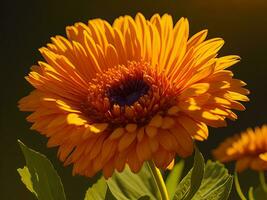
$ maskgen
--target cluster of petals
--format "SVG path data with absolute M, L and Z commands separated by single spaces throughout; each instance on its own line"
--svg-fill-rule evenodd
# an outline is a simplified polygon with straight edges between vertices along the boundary
M 267 170 L 267 125 L 263 125 L 262 127 L 256 127 L 254 130 L 250 128 L 245 131 L 239 135 L 236 135 L 232 137 L 228 138 L 218 146 L 218 148 L 213 151 L 215 158 L 222 162 L 236 161 L 236 171 L 241 172 L 249 168 L 253 170 L 260 171 Z
M 238 101 L 249 101 L 246 95 L 250 92 L 244 88 L 245 83 L 240 80 L 233 78 L 233 74 L 228 68 L 239 61 L 239 57 L 234 55 L 218 57 L 218 52 L 225 42 L 221 38 L 207 39 L 207 30 L 201 31 L 190 37 L 188 19 L 182 18 L 174 24 L 171 16 L 167 14 L 160 16 L 156 14 L 148 20 L 140 12 L 133 18 L 129 16 L 118 17 L 111 26 L 107 21 L 100 19 L 89 20 L 87 24 L 79 23 L 66 28 L 67 37 L 57 36 L 51 38 L 51 43 L 39 50 L 45 60 L 32 67 L 30 72 L 26 79 L 36 89 L 19 101 L 19 109 L 33 113 L 27 117 L 28 121 L 33 123 L 32 128 L 49 138 L 48 147 L 58 147 L 58 157 L 66 165 L 73 164 L 73 174 L 78 174 L 90 177 L 102 170 L 105 177 L 110 177 L 115 170 L 122 171 L 127 163 L 132 171 L 138 172 L 145 161 L 151 160 L 160 168 L 166 168 L 176 156 L 187 157 L 193 153 L 193 140 L 204 141 L 208 136 L 208 126 L 219 127 L 226 125 L 225 118 L 233 120 L 238 118 L 232 109 L 242 110 L 246 108 Z

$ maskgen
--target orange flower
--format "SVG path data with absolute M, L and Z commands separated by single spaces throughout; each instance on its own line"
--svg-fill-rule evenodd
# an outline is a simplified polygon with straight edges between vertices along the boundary
M 222 162 L 227 162 L 231 161 L 236 160 L 236 171 L 240 172 L 248 168 L 258 171 L 267 170 L 267 125 L 264 125 L 260 128 L 256 127 L 254 130 L 248 129 L 240 135 L 236 135 L 227 139 L 219 145 L 219 147 L 213 151 L 215 158 Z
M 156 13 L 150 20 L 146 20 L 142 14 L 137 14 L 134 19 L 129 16 L 121 17 L 115 20 L 112 26 L 106 21 L 99 19 L 90 20 L 88 24 L 78 23 L 66 28 L 67 38 L 60 36 L 53 37 L 51 43 L 39 50 L 46 61 L 38 62 L 38 66 L 33 66 L 32 70 L 26 78 L 35 88 L 33 93 L 19 101 L 19 106 L 22 111 L 29 111 L 34 112 L 26 119 L 35 124 L 31 127 L 49 138 L 48 147 L 59 146 L 58 155 L 60 160 L 64 161 L 66 165 L 73 163 L 73 174 L 92 176 L 102 169 L 105 177 L 111 176 L 114 170 L 122 171 L 125 165 L 129 165 L 132 171 L 138 172 L 144 161 L 153 160 L 158 168 L 166 168 L 177 154 L 183 158 L 191 155 L 193 148 L 193 139 L 203 140 L 208 137 L 207 125 L 214 127 L 226 126 L 225 118 L 236 119 L 237 117 L 230 109 L 244 110 L 243 106 L 237 101 L 247 101 L 248 90 L 241 87 L 246 83 L 233 78 L 233 73 L 225 69 L 240 61 L 238 56 L 217 57 L 218 51 L 223 45 L 223 40 L 219 38 L 206 40 L 207 30 L 202 31 L 189 38 L 189 27 L 187 19 L 182 18 L 173 26 L 172 17 L 166 14 L 161 17 Z

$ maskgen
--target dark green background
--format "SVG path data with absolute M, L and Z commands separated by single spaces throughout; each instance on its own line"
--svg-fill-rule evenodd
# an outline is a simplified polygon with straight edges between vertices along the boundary
M 251 101 L 246 103 L 247 111 L 239 113 L 239 119 L 235 122 L 229 122 L 228 128 L 210 129 L 209 140 L 199 145 L 206 158 L 210 158 L 210 152 L 223 138 L 246 129 L 248 127 L 253 127 L 267 122 L 267 68 L 266 64 L 267 52 L 267 0 L 261 0 L 141 0 L 128 0 L 110 1 L 97 0 L 91 1 L 87 0 L 64 1 L 42 0 L 1 1 L 1 33 L 0 37 L 1 45 L 1 112 L 0 151 L 1 155 L 0 164 L 0 199 L 33 199 L 32 195 L 27 191 L 20 181 L 16 169 L 24 165 L 24 159 L 16 142 L 18 138 L 31 147 L 47 155 L 52 161 L 62 178 L 68 199 L 82 199 L 86 189 L 93 180 L 71 175 L 71 169 L 62 167 L 56 156 L 56 149 L 46 149 L 46 139 L 35 132 L 29 130 L 30 124 L 26 122 L 25 118 L 28 114 L 19 112 L 17 106 L 17 101 L 31 91 L 30 85 L 24 80 L 24 76 L 29 72 L 29 68 L 41 58 L 37 49 L 49 42 L 49 38 L 57 34 L 64 35 L 65 26 L 70 25 L 78 21 L 85 22 L 89 19 L 99 17 L 112 22 L 117 16 L 128 14 L 133 16 L 140 10 L 147 18 L 156 12 L 162 14 L 167 12 L 173 16 L 176 22 L 182 15 L 190 20 L 190 33 L 192 34 L 205 28 L 209 28 L 209 37 L 221 37 L 225 39 L 226 43 L 220 55 L 237 54 L 242 57 L 242 62 L 232 68 L 236 77 L 248 83 L 248 87 L 251 91 Z M 252 178 L 242 183 L 247 185 L 257 180 Z M 249 177 L 248 173 L 244 173 L 242 178 Z M 236 199 L 233 194 L 231 199 Z

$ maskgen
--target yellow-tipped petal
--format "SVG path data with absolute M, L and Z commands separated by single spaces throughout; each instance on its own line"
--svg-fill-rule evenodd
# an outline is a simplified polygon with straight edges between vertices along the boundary
M 152 138 L 157 134 L 158 128 L 157 128 L 153 126 L 146 126 L 145 129 L 146 134 L 150 137 Z
M 113 140 L 114 139 L 120 138 L 124 133 L 125 133 L 124 128 L 118 128 L 114 130 L 111 134 L 109 138 Z
M 123 137 L 120 140 L 118 144 L 118 151 L 120 152 L 124 150 L 134 141 L 136 137 L 136 133 L 125 133 Z
M 68 114 L 67 119 L 68 124 L 79 125 L 77 126 L 82 125 L 83 125 L 87 122 L 83 119 L 81 119 L 79 115 L 74 113 L 70 113 L 72 114 Z
M 163 120 L 161 128 L 164 129 L 170 129 L 175 123 L 174 119 L 170 117 L 164 117 Z
M 108 124 L 106 123 L 97 123 L 89 125 L 90 129 L 91 132 L 96 133 L 100 133 L 104 131 L 105 131 L 105 130 L 108 126 Z
M 155 115 L 157 116 L 154 116 L 151 120 L 149 124 L 151 126 L 157 127 L 157 128 L 161 127 L 163 122 L 163 118 L 159 115 Z
M 131 133 L 136 131 L 137 127 L 137 125 L 135 124 L 127 124 L 125 128 L 127 131 Z
M 170 109 L 169 108 L 167 113 L 170 115 L 176 115 L 180 110 L 181 109 L 177 106 L 172 106 Z
M 172 170 L 174 166 L 175 162 L 175 160 L 173 158 L 171 162 L 167 167 L 168 170 Z

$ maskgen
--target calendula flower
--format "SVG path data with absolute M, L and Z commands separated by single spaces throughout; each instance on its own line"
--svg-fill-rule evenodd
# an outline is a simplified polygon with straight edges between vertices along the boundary
M 219 147 L 213 151 L 215 158 L 222 162 L 236 161 L 236 171 L 241 172 L 248 168 L 258 171 L 267 170 L 267 125 L 263 125 L 261 128 L 257 127 L 253 130 L 254 129 L 248 129 L 244 132 L 239 135 L 236 135 L 227 139 L 219 145 Z
M 39 50 L 46 61 L 40 61 L 37 66 L 33 66 L 32 70 L 26 78 L 35 88 L 33 93 L 19 101 L 19 106 L 22 111 L 29 111 L 34 112 L 26 119 L 34 124 L 32 128 L 49 138 L 48 147 L 59 146 L 58 155 L 60 160 L 64 161 L 66 165 L 73 163 L 73 173 L 91 177 L 99 171 L 103 171 L 105 177 L 110 177 L 115 169 L 120 172 L 127 163 L 133 172 L 138 172 L 144 161 L 153 160 L 158 168 L 166 168 L 177 154 L 181 157 L 186 157 L 192 154 L 193 148 L 193 139 L 202 140 L 208 138 L 208 130 L 207 125 L 214 127 L 226 126 L 225 117 L 233 120 L 238 118 L 230 109 L 244 110 L 243 106 L 237 101 L 247 101 L 248 90 L 241 87 L 246 83 L 233 78 L 233 73 L 225 69 L 240 61 L 238 56 L 217 57 L 219 49 L 223 46 L 224 41 L 219 38 L 206 40 L 207 30 L 202 31 L 194 35 L 189 39 L 189 27 L 187 19 L 181 18 L 174 26 L 171 16 L 166 14 L 162 16 L 155 14 L 150 20 L 146 20 L 142 14 L 137 14 L 134 19 L 129 16 L 120 17 L 114 21 L 113 26 L 101 19 L 89 20 L 88 24 L 78 23 L 66 28 L 67 37 L 57 36 L 51 38 L 52 42 Z

